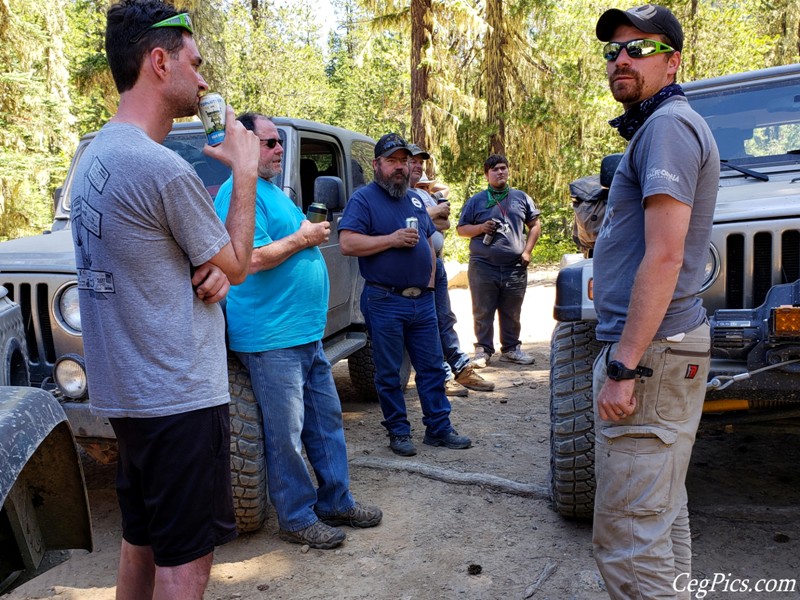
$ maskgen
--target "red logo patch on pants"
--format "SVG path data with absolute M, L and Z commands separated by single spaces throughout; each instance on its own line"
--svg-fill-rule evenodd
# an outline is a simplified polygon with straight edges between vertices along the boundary
M 688 379 L 694 379 L 697 374 L 699 370 L 699 365 L 689 364 L 686 371 L 685 378 Z

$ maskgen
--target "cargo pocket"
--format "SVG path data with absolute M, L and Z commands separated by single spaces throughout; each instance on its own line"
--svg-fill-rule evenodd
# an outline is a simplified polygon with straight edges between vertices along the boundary
M 661 514 L 668 509 L 672 493 L 674 462 L 671 446 L 677 439 L 677 433 L 660 428 L 647 426 L 618 426 L 603 429 L 597 439 L 596 458 L 597 485 L 595 502 L 597 511 L 602 513 L 626 516 L 645 516 Z
M 691 417 L 693 409 L 697 409 L 696 403 L 702 403 L 708 371 L 708 365 L 709 351 L 693 351 L 674 347 L 666 349 L 664 353 L 664 363 L 657 393 L 656 412 L 659 417 L 668 421 L 685 421 Z

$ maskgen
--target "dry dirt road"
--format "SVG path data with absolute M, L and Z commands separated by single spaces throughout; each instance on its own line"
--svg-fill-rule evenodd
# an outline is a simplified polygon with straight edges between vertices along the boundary
M 548 342 L 552 328 L 553 272 L 533 272 L 527 294 L 523 319 L 523 347 L 536 355 L 537 363 L 530 367 L 492 363 L 483 373 L 498 386 L 494 392 L 453 399 L 453 421 L 460 432 L 473 438 L 474 447 L 465 451 L 434 449 L 421 444 L 422 430 L 418 400 L 412 383 L 406 396 L 420 454 L 403 460 L 389 452 L 377 404 L 360 404 L 349 389 L 346 368 L 339 364 L 335 370 L 342 397 L 354 496 L 363 501 L 381 505 L 385 520 L 377 529 L 349 530 L 346 544 L 334 551 L 309 550 L 278 540 L 274 515 L 260 532 L 246 535 L 217 550 L 206 599 L 249 599 L 478 600 L 482 599 L 589 600 L 607 599 L 592 556 L 590 524 L 563 520 L 550 509 L 546 495 L 548 476 Z M 726 578 L 728 593 L 719 582 L 706 599 L 800 599 L 800 584 L 791 592 L 734 592 L 746 578 L 752 587 L 762 578 L 767 589 L 800 579 L 800 438 L 788 433 L 719 430 L 703 427 L 696 446 L 689 481 L 696 578 Z M 9 594 L 8 600 L 51 598 L 63 600 L 108 600 L 113 598 L 121 527 L 113 489 L 113 468 L 91 468 L 90 491 L 96 550 L 92 553 L 76 551 L 69 560 Z M 450 292 L 459 318 L 458 330 L 463 348 L 472 348 L 470 297 L 465 289 Z M 499 491 L 473 480 L 502 478 L 511 491 Z M 420 475 L 426 469 L 439 474 L 440 481 Z

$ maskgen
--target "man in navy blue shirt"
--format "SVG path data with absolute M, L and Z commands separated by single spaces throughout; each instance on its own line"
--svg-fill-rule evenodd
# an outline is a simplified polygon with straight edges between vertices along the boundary
M 415 456 L 400 377 L 400 366 L 406 349 L 416 372 L 416 382 L 426 428 L 423 443 L 455 449 L 470 448 L 471 439 L 458 435 L 450 423 L 451 406 L 445 394 L 445 372 L 438 332 L 434 298 L 435 255 L 431 240 L 435 228 L 421 200 L 408 194 L 410 150 L 405 140 L 396 133 L 383 135 L 375 147 L 373 164 L 374 181 L 356 191 L 348 202 L 339 226 L 342 254 L 358 257 L 360 271 L 366 282 L 361 298 L 361 307 L 372 343 L 376 387 L 390 441 L 390 450 L 401 456 Z M 408 218 L 416 219 L 416 227 L 409 222 Z

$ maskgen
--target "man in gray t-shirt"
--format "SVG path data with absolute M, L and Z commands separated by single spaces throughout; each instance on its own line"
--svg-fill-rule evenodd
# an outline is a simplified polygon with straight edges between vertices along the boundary
M 717 148 L 706 122 L 691 109 L 674 77 L 681 63 L 683 31 L 675 16 L 665 7 L 650 5 L 626 10 L 609 9 L 598 19 L 597 38 L 607 43 L 603 50 L 611 92 L 626 110 L 624 114 L 610 122 L 629 143 L 612 182 L 605 218 L 594 251 L 594 299 L 598 317 L 597 338 L 606 343 L 594 365 L 596 494 L 593 532 L 594 554 L 611 598 L 678 598 L 672 582 L 691 571 L 691 550 L 685 477 L 702 408 L 709 363 L 709 329 L 701 300 L 697 297 L 708 251 L 720 166 Z
M 190 16 L 156 0 L 115 4 L 107 11 L 106 54 L 120 96 L 119 109 L 87 148 L 74 173 L 72 223 L 87 374 L 93 413 L 109 418 L 116 435 L 119 451 L 117 490 L 123 525 L 117 598 L 202 598 L 208 580 L 214 547 L 236 537 L 230 481 L 228 397 L 223 315 L 218 304 L 230 286 L 245 279 L 252 250 L 259 139 L 236 122 L 229 106 L 224 143 L 204 151 L 234 170 L 235 190 L 230 215 L 224 225 L 216 216 L 211 199 L 190 164 L 160 144 L 171 129 L 173 119 L 196 114 L 200 94 L 209 88 L 198 71 L 202 60 L 192 36 Z

